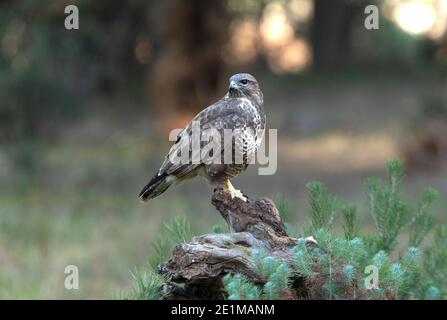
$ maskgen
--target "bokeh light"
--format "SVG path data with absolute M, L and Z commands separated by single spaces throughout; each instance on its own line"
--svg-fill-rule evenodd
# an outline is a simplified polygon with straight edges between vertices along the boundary
M 433 6 L 428 3 L 419 1 L 409 1 L 411 2 L 400 3 L 395 9 L 393 13 L 393 18 L 402 29 L 409 33 L 418 35 L 423 34 L 429 32 L 434 25 L 436 20 L 436 14 Z
M 277 3 L 271 3 L 264 8 L 263 17 L 260 26 L 260 31 L 263 44 L 267 49 L 274 49 L 280 46 L 286 45 L 292 41 L 294 36 L 294 31 L 292 26 L 288 19 L 284 8 L 281 4 Z
M 285 6 L 279 3 L 272 3 L 266 6 L 264 10 L 259 30 L 262 41 L 262 45 L 267 57 L 268 64 L 272 71 L 279 74 L 297 72 L 302 71 L 311 62 L 312 54 L 308 42 L 304 39 L 295 35 L 296 24 L 308 19 L 313 9 L 311 2 L 304 0 L 294 0 L 288 3 L 287 11 Z M 288 16 L 289 11 L 294 21 L 292 21 Z
M 274 72 L 279 74 L 283 73 L 296 72 L 302 71 L 304 69 L 310 64 L 312 55 L 311 50 L 308 43 L 304 39 L 298 38 L 290 43 L 283 47 L 274 54 L 270 56 L 269 65 Z
M 296 22 L 301 23 L 308 21 L 311 16 L 312 16 L 314 8 L 314 2 L 311 0 L 291 0 L 288 4 L 288 8 L 291 16 Z
M 231 35 L 229 44 L 224 48 L 223 57 L 225 62 L 232 65 L 239 64 L 250 63 L 254 61 L 257 55 L 257 39 L 258 35 L 256 22 L 251 19 L 243 19 L 245 20 L 233 22 L 230 27 Z

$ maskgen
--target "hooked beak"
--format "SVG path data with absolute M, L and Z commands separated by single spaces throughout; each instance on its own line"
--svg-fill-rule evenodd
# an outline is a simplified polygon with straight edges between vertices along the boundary
M 229 88 L 231 90 L 238 90 L 239 88 L 236 81 L 232 80 L 230 83 Z

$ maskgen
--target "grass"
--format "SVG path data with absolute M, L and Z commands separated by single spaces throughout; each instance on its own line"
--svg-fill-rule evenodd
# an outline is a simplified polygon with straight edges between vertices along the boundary
M 134 266 L 147 264 L 146 258 L 152 251 L 151 242 L 157 237 L 165 222 L 179 215 L 186 215 L 188 220 L 194 222 L 194 235 L 210 231 L 215 223 L 223 223 L 215 210 L 204 214 L 190 211 L 191 201 L 172 192 L 169 196 L 147 204 L 140 204 L 134 197 L 112 193 L 81 194 L 75 190 L 56 193 L 44 190 L 36 190 L 23 194 L 0 194 L 0 259 L 2 263 L 0 270 L 0 299 L 83 299 L 90 298 L 105 299 L 111 296 L 119 296 L 124 292 L 130 292 L 134 284 L 131 272 Z M 80 268 L 80 289 L 71 291 L 64 288 L 64 267 L 72 263 Z M 288 208 L 288 221 L 296 228 L 297 207 L 292 206 Z
M 147 255 L 151 250 L 150 244 L 158 232 L 163 222 L 171 216 L 183 213 L 176 205 L 181 203 L 181 199 L 167 203 L 172 205 L 152 207 L 140 205 L 137 200 L 117 195 L 99 195 L 85 199 L 69 193 L 56 194 L 43 192 L 20 195 L 0 196 L 0 258 L 2 265 L 0 272 L 0 299 L 106 298 L 111 294 L 128 291 L 132 285 L 131 269 L 136 265 L 142 265 Z M 64 289 L 64 267 L 71 264 L 78 266 L 80 275 L 80 290 L 70 290 Z
M 147 257 L 152 255 L 154 248 L 150 245 L 157 237 L 164 224 L 176 216 L 186 216 L 193 226 L 193 235 L 209 232 L 216 223 L 225 224 L 209 202 L 209 189 L 203 181 L 190 182 L 146 204 L 139 203 L 136 194 L 142 180 L 140 175 L 150 175 L 140 151 L 130 146 L 127 154 L 116 157 L 123 145 L 100 146 L 97 151 L 89 146 L 84 148 L 74 145 L 52 146 L 48 149 L 41 145 L 40 174 L 31 181 L 35 183 L 22 190 L 13 186 L 15 171 L 8 172 L 10 178 L 3 176 L 0 180 L 3 191 L 0 196 L 0 299 L 78 299 L 119 297 L 132 290 L 134 283 L 131 272 L 135 266 L 147 265 Z M 308 208 L 302 194 L 286 195 L 288 205 L 287 220 L 292 230 L 298 230 L 301 222 L 305 219 Z M 80 289 L 71 291 L 64 288 L 65 266 L 73 264 L 79 267 Z M 351 202 L 365 195 L 351 190 L 349 194 Z M 251 196 L 263 195 L 263 191 L 256 189 Z M 441 195 L 440 207 L 444 208 L 446 204 Z M 334 185 L 328 190 L 334 193 Z M 350 181 L 350 185 L 358 184 L 354 181 Z M 295 187 L 291 191 L 304 189 Z M 358 216 L 363 221 L 365 216 Z M 416 193 L 421 191 L 414 187 Z
M 105 299 L 130 290 L 133 284 L 131 270 L 137 265 L 144 265 L 147 257 L 152 251 L 151 243 L 157 236 L 164 223 L 174 216 L 184 215 L 191 218 L 206 214 L 210 219 L 199 219 L 195 225 L 197 232 L 208 230 L 220 219 L 218 215 L 209 216 L 205 206 L 197 216 L 197 207 L 192 205 L 198 199 L 192 200 L 182 192 L 173 192 L 168 196 L 143 204 L 136 198 L 140 187 L 152 173 L 151 169 L 158 165 L 160 154 L 153 154 L 147 143 L 136 138 L 133 143 L 121 135 L 115 139 L 111 139 L 101 144 L 75 141 L 48 145 L 39 143 L 36 147 L 39 151 L 34 164 L 36 170 L 33 176 L 26 177 L 7 161 L 9 155 L 14 154 L 12 147 L 0 151 L 0 158 L 4 161 L 0 173 L 0 260 L 0 299 L 67 299 L 92 298 Z M 80 289 L 71 291 L 64 288 L 64 270 L 66 265 L 75 265 L 79 267 Z M 149 156 L 154 163 L 146 163 Z
M 131 291 L 134 283 L 131 272 L 135 266 L 144 266 L 152 252 L 151 242 L 156 239 L 164 223 L 176 216 L 185 216 L 192 224 L 194 235 L 209 232 L 215 224 L 224 225 L 223 220 L 210 204 L 210 189 L 203 180 L 191 181 L 146 204 L 139 203 L 136 194 L 160 163 L 168 146 L 151 143 L 160 140 L 154 133 L 150 110 L 128 108 L 107 99 L 103 103 L 107 106 L 94 113 L 94 101 L 85 108 L 90 111 L 83 119 L 54 131 L 59 133 L 46 143 L 40 143 L 33 149 L 35 176 L 22 178 L 13 162 L 14 146 L 0 145 L 0 299 L 11 298 L 49 299 L 106 298 L 114 297 Z M 298 88 L 295 98 L 284 94 L 283 83 L 272 85 L 262 80 L 265 88 L 266 106 L 270 128 L 280 128 L 280 137 L 289 137 L 295 141 L 302 141 L 305 136 L 316 136 L 315 140 L 309 140 L 313 150 L 329 149 L 328 144 L 318 144 L 324 133 L 335 132 L 341 128 L 362 127 L 368 135 L 370 128 L 382 132 L 389 126 L 399 129 L 405 124 L 404 118 L 417 108 L 419 82 L 390 85 L 378 83 L 373 91 L 368 84 L 359 83 L 353 92 L 351 83 L 320 87 L 316 84 Z M 257 176 L 253 167 L 236 179 L 235 186 L 253 197 L 280 194 L 288 201 L 287 220 L 292 230 L 299 230 L 308 217 L 306 182 L 316 180 L 325 182 L 330 192 L 352 202 L 363 202 L 365 195 L 361 185 L 368 176 L 382 175 L 383 160 L 377 161 L 377 170 L 370 162 L 355 169 L 346 161 L 364 154 L 363 149 L 377 150 L 377 144 L 364 144 L 360 141 L 361 148 L 356 148 L 344 158 L 339 146 L 335 145 L 332 153 L 312 152 L 307 158 L 317 160 L 307 163 L 303 159 L 303 143 L 297 144 L 301 157 L 292 157 L 291 145 L 283 144 L 287 152 L 279 155 L 278 173 L 273 176 Z M 424 186 L 431 185 L 441 192 L 437 211 L 445 224 L 446 192 L 446 171 L 409 177 L 404 195 L 409 198 L 421 191 Z M 78 265 L 80 274 L 80 290 L 70 291 L 64 289 L 64 267 L 69 264 Z M 366 229 L 373 227 L 363 208 L 358 208 L 360 223 Z M 358 137 L 358 131 L 344 130 L 347 136 Z M 289 87 L 295 92 L 296 86 L 290 81 Z M 430 82 L 425 85 L 431 90 L 434 83 Z M 27 164 L 26 151 L 22 163 Z M 324 157 L 332 164 L 321 162 Z M 385 93 L 376 97 L 376 91 Z

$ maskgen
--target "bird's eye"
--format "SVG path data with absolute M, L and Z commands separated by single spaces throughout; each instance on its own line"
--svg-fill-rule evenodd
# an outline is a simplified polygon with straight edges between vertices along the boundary
M 244 79 L 239 81 L 241 82 L 240 83 L 244 85 L 246 85 L 248 82 L 248 80 Z

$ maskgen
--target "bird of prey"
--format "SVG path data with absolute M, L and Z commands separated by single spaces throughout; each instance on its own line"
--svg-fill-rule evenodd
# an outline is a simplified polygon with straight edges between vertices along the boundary
M 230 77 L 228 91 L 223 98 L 198 113 L 186 127 L 178 134 L 176 142 L 171 148 L 159 170 L 141 191 L 139 197 L 143 202 L 154 198 L 166 191 L 170 186 L 184 180 L 198 176 L 203 176 L 215 187 L 230 193 L 233 198 L 237 197 L 245 201 L 246 199 L 241 192 L 233 187 L 230 180 L 246 169 L 261 144 L 265 128 L 266 118 L 263 106 L 263 95 L 256 79 L 248 73 L 239 73 Z M 204 155 L 203 149 L 195 150 L 193 145 L 203 147 L 210 142 L 205 139 L 194 137 L 194 127 L 200 128 L 200 132 L 209 131 L 220 134 L 220 137 L 227 137 L 229 132 L 233 133 L 231 139 L 221 139 L 214 144 L 220 148 L 213 148 Z M 179 161 L 178 156 L 182 153 L 188 155 L 188 161 Z M 243 155 L 238 158 L 234 155 Z

